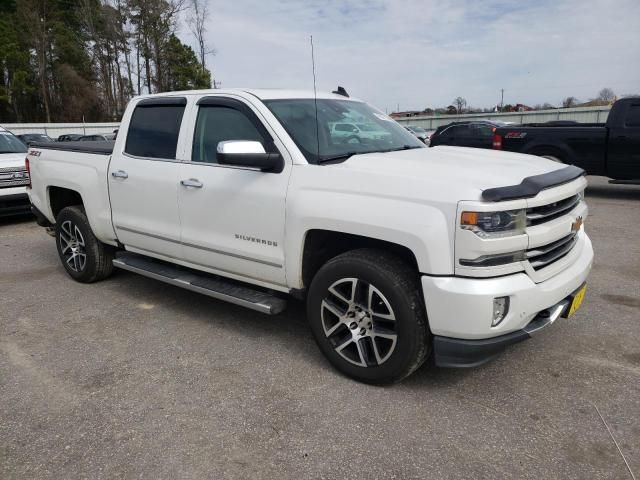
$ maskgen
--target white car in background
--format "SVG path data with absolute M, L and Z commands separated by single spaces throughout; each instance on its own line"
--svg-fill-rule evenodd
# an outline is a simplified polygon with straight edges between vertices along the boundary
M 0 217 L 17 215 L 30 212 L 30 202 L 26 191 L 26 187 L 29 183 L 29 175 L 25 166 L 25 159 L 27 152 L 27 147 L 15 136 L 10 132 L 0 127 Z
M 344 143 L 358 143 L 381 142 L 389 141 L 390 137 L 388 132 L 371 123 L 344 123 L 340 122 L 334 124 L 331 130 L 331 136 L 334 140 L 341 141 Z

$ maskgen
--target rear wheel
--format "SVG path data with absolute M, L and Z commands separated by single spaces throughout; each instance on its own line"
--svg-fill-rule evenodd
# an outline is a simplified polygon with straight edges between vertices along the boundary
M 55 233 L 58 252 L 61 261 L 68 274 L 77 281 L 84 283 L 89 283 L 104 279 L 112 273 L 113 269 L 112 261 L 114 257 L 114 252 L 113 248 L 100 242 L 93 234 L 84 210 L 83 206 L 71 206 L 63 209 L 59 214 L 56 220 Z
M 541 157 L 546 158 L 555 162 L 560 163 L 564 163 L 561 159 L 556 156 L 552 155 L 544 154 L 546 155 L 540 155 Z
M 425 310 L 420 291 L 417 272 L 397 257 L 376 250 L 362 249 L 343 254 L 331 260 L 320 269 L 311 285 L 307 301 L 308 318 L 315 338 L 320 348 L 332 364 L 344 374 L 363 382 L 381 384 L 396 382 L 412 373 L 423 363 L 429 354 L 430 340 Z

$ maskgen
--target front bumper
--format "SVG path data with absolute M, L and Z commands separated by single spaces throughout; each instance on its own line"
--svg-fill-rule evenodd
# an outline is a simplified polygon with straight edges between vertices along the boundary
M 31 205 L 27 194 L 24 187 L 7 189 L 7 191 L 0 191 L 0 217 L 26 214 L 30 212 Z M 11 193 L 7 192 L 11 189 Z
M 552 324 L 559 318 L 565 315 L 571 303 L 571 296 L 537 314 L 531 322 L 523 329 L 493 338 L 474 340 L 457 339 L 439 336 L 434 336 L 433 342 L 434 350 L 434 363 L 440 367 L 473 367 L 481 365 L 491 360 L 502 352 L 508 346 L 530 338 L 537 332 Z
M 563 303 L 585 282 L 593 263 L 593 247 L 588 237 L 583 231 L 579 244 L 574 247 L 576 257 L 563 271 L 544 281 L 536 284 L 525 272 L 493 278 L 433 277 L 424 275 L 421 279 L 430 328 L 433 335 L 437 364 L 439 350 L 445 357 L 448 350 L 467 347 L 471 360 L 463 365 L 473 366 L 481 363 L 473 351 L 485 352 L 489 359 L 508 345 L 529 338 L 531 325 L 535 326 L 540 314 Z M 510 297 L 509 312 L 499 325 L 491 327 L 494 297 Z

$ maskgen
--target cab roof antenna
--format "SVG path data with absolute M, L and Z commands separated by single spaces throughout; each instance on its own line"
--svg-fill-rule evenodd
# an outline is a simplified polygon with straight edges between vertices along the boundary
M 349 94 L 347 93 L 346 89 L 341 86 L 339 86 L 338 85 L 337 90 L 331 92 L 334 94 L 336 94 L 349 98 Z

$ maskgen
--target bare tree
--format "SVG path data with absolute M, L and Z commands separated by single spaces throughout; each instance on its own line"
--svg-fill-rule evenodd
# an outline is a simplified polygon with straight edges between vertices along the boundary
M 565 98 L 562 102 L 563 109 L 564 108 L 569 108 L 574 107 L 578 104 L 578 100 L 576 97 L 570 96 Z
M 467 102 L 465 98 L 458 96 L 460 97 L 455 98 L 453 102 L 456 108 L 458 114 L 464 113 L 463 112 L 463 111 L 467 104 Z
M 207 29 L 206 25 L 209 18 L 209 12 L 208 5 L 206 0 L 191 0 L 191 13 L 188 19 L 188 24 L 191 31 L 196 39 L 198 50 L 198 54 L 203 73 L 206 71 L 206 56 L 210 54 L 215 55 L 215 49 L 209 47 L 206 40 L 205 35 L 207 33 Z
M 614 101 L 616 97 L 615 94 L 612 89 L 608 88 L 603 88 L 599 93 L 597 99 L 602 101 L 605 102 L 610 103 Z

